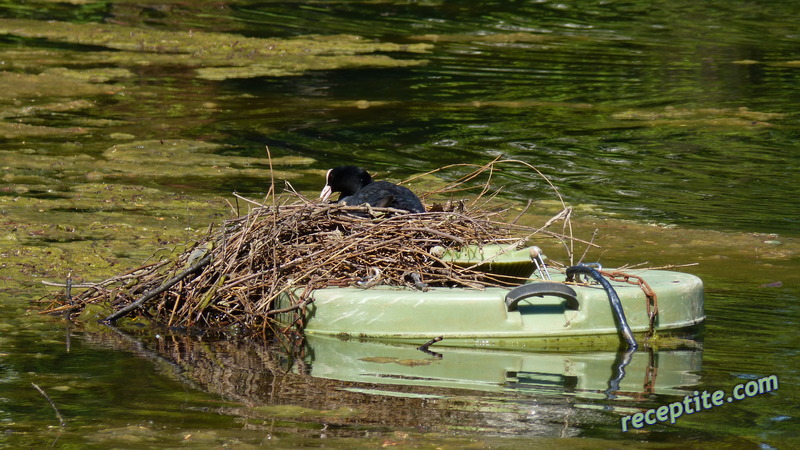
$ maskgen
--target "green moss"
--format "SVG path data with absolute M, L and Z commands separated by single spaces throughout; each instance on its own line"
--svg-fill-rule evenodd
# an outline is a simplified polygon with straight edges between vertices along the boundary
M 31 116 L 42 113 L 63 112 L 71 112 L 86 109 L 95 106 L 93 102 L 83 99 L 60 102 L 16 107 L 12 107 L 0 109 L 0 118 L 11 117 L 19 118 L 20 117 Z
M 56 73 L 26 74 L 22 73 L 0 72 L 0 100 L 29 98 L 64 97 L 81 97 L 113 93 L 119 89 L 75 79 Z
M 252 38 L 234 34 L 192 31 L 170 31 L 94 23 L 75 23 L 13 19 L 0 19 L 0 33 L 28 38 L 41 38 L 59 42 L 99 46 L 122 51 L 101 57 L 104 63 L 131 65 L 151 64 L 180 65 L 199 68 L 197 76 L 208 79 L 245 78 L 263 76 L 287 76 L 301 74 L 309 70 L 332 69 L 359 66 L 387 67 L 420 64 L 425 61 L 403 61 L 380 55 L 367 55 L 376 52 L 425 52 L 432 47 L 428 44 L 404 45 L 371 41 L 352 35 L 310 36 L 288 39 L 274 39 Z M 118 77 L 119 73 L 115 72 L 109 76 Z
M 628 110 L 612 114 L 613 119 L 636 122 L 646 126 L 703 127 L 730 127 L 757 126 L 761 127 L 774 125 L 768 121 L 784 118 L 785 114 L 754 111 L 745 107 L 737 108 L 700 108 L 696 109 L 668 107 L 660 110 Z
M 266 157 L 247 157 L 232 155 L 222 155 L 215 152 L 226 148 L 222 145 L 191 140 L 149 140 L 128 142 L 110 147 L 98 158 L 83 154 L 64 156 L 33 152 L 20 159 L 20 151 L 0 151 L 0 167 L 8 172 L 2 177 L 4 181 L 19 183 L 46 181 L 48 185 L 53 183 L 52 177 L 62 180 L 92 181 L 126 179 L 137 177 L 155 177 L 176 179 L 190 177 L 249 177 L 265 179 L 265 185 L 270 178 L 269 162 Z M 273 173 L 276 179 L 293 179 L 303 175 L 298 170 L 282 170 L 281 167 L 304 166 L 314 163 L 312 158 L 296 156 L 272 158 Z M 41 170 L 53 173 L 50 180 L 36 178 Z M 0 135 L 4 129 L 0 121 Z
M 103 85 L 99 85 L 65 75 L 70 71 L 62 72 L 55 71 L 41 74 L 32 74 L 0 72 L 0 120 L 0 137 L 11 139 L 23 137 L 71 135 L 81 135 L 89 132 L 82 126 L 62 127 L 46 126 L 20 122 L 26 120 L 54 113 L 66 113 L 88 109 L 94 106 L 93 102 L 82 97 L 115 94 L 121 89 Z
M 558 38 L 552 35 L 520 32 L 516 33 L 473 34 L 429 34 L 414 36 L 411 38 L 420 41 L 443 42 L 477 42 L 495 44 L 520 43 L 535 43 L 552 41 Z
M 44 75 L 53 75 L 61 78 L 93 83 L 103 83 L 111 81 L 129 78 L 133 76 L 132 72 L 123 68 L 99 68 L 79 70 L 68 69 L 63 67 L 57 67 L 45 70 Z
M 42 126 L 30 125 L 19 123 L 14 123 L 0 122 L 0 137 L 7 139 L 13 139 L 23 137 L 45 136 L 66 135 L 78 135 L 87 133 L 89 131 L 80 127 L 70 127 L 62 128 Z
M 211 80 L 222 80 L 230 78 L 249 78 L 263 76 L 278 76 L 301 75 L 308 70 L 329 70 L 356 67 L 399 67 L 419 65 L 425 61 L 411 60 L 398 60 L 382 55 L 350 55 L 328 56 L 306 56 L 298 55 L 298 56 L 282 61 L 277 64 L 273 61 L 266 63 L 256 63 L 238 67 L 220 67 L 202 68 L 197 70 L 198 77 Z
M 233 176 L 246 176 L 263 178 L 265 182 L 270 178 L 269 163 L 266 157 L 260 158 L 225 155 L 221 155 L 214 152 L 223 148 L 221 145 L 189 140 L 150 140 L 115 145 L 102 153 L 106 161 L 98 161 L 95 167 L 99 171 L 98 178 L 107 179 L 118 178 L 127 174 L 139 176 L 176 176 L 183 177 L 188 175 L 202 177 Z M 297 172 L 275 169 L 281 166 L 306 165 L 315 162 L 310 158 L 290 156 L 281 158 L 275 158 L 271 161 L 274 171 L 274 177 L 282 179 L 291 179 L 301 175 Z
M 71 273 L 75 283 L 99 281 L 140 263 L 147 259 L 166 257 L 173 251 L 202 236 L 209 225 L 222 219 L 229 209 L 222 200 L 205 200 L 143 187 L 92 183 L 85 183 L 63 190 L 34 186 L 27 188 L 41 192 L 47 192 L 49 196 L 37 197 L 29 195 L 0 195 L 0 209 L 4 214 L 0 227 L 0 264 L 5 287 L 39 297 L 47 292 L 62 292 L 63 288 L 43 286 L 41 280 L 61 282 Z

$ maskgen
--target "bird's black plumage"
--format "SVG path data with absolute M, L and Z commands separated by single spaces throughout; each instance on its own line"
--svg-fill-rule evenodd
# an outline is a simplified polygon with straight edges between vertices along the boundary
M 366 204 L 376 207 L 388 207 L 405 210 L 415 213 L 423 213 L 425 209 L 420 199 L 409 189 L 386 181 L 373 181 L 371 176 L 364 169 L 354 166 L 341 166 L 328 171 L 326 178 L 326 185 L 321 193 L 320 198 L 326 201 L 335 192 L 340 192 L 339 201 L 349 205 L 357 205 Z

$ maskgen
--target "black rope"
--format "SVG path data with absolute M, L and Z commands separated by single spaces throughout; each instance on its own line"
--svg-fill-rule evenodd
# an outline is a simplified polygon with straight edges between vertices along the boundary
M 570 282 L 574 280 L 576 274 L 581 274 L 588 275 L 600 283 L 606 292 L 617 324 L 618 329 L 627 343 L 629 350 L 636 350 L 638 345 L 628 324 L 621 303 L 620 299 L 610 283 L 595 269 L 584 265 L 577 265 L 566 269 L 567 281 Z

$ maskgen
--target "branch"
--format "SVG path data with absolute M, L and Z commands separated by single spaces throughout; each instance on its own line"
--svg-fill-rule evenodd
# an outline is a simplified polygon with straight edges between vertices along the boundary
M 35 389 L 37 389 L 45 398 L 49 402 L 55 413 L 60 423 L 61 427 L 65 427 L 66 423 L 63 417 L 60 413 L 52 399 L 46 394 L 44 390 L 34 383 L 31 383 Z
M 208 264 L 209 264 L 212 259 L 212 255 L 210 254 L 205 257 L 178 275 L 167 281 L 158 288 L 144 294 L 140 299 L 117 311 L 103 320 L 102 323 L 111 324 L 119 318 L 131 311 L 139 307 L 145 302 L 151 298 L 167 290 L 187 276 Z

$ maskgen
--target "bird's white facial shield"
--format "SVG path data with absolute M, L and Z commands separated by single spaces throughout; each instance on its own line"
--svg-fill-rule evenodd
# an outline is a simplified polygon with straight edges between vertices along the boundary
M 325 201 L 327 201 L 330 196 L 331 196 L 333 192 L 329 182 L 330 175 L 332 169 L 329 169 L 327 173 L 325 178 L 326 180 L 326 184 L 320 194 L 320 200 L 324 202 Z

